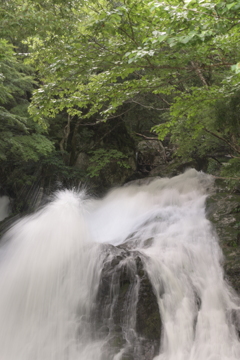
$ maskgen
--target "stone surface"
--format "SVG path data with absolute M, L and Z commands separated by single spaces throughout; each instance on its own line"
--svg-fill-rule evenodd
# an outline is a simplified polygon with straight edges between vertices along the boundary
M 82 152 L 81 151 L 78 155 L 77 159 L 74 166 L 77 168 L 82 169 L 80 170 L 84 170 L 86 171 L 90 163 L 89 161 L 89 157 L 86 153 Z
M 94 322 L 100 336 L 106 339 L 106 351 L 105 360 L 110 359 L 124 347 L 125 349 L 122 359 L 129 360 L 152 360 L 154 356 L 158 354 L 160 345 L 161 329 L 161 322 L 157 300 L 150 281 L 144 268 L 143 261 L 140 254 L 136 251 L 131 251 L 121 248 L 117 248 L 109 246 L 103 270 L 96 301 L 96 309 Z
M 207 200 L 207 215 L 215 227 L 224 256 L 224 266 L 226 274 L 226 278 L 236 291 L 240 294 L 240 193 L 236 192 L 230 191 L 222 180 L 218 179 L 215 183 L 215 191 Z
M 153 168 L 154 170 L 157 166 L 161 166 L 167 163 L 168 159 L 164 146 L 163 146 L 161 141 L 155 140 L 144 140 L 140 142 L 139 142 L 137 146 L 137 151 L 138 157 L 137 155 L 138 169 L 143 173 L 149 173 Z

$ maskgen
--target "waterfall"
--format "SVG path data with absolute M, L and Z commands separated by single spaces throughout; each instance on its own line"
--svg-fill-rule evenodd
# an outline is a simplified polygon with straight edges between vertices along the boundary
M 205 213 L 205 200 L 213 182 L 211 177 L 195 170 L 190 170 L 183 174 L 173 178 L 156 179 L 145 185 L 132 184 L 112 190 L 102 199 L 90 198 L 85 191 L 66 190 L 55 193 L 47 205 L 13 225 L 3 237 L 0 249 L 0 359 L 7 360 L 153 360 L 238 360 L 240 356 L 240 344 L 234 320 L 240 310 L 239 299 L 224 279 L 222 266 L 223 258 L 215 232 Z

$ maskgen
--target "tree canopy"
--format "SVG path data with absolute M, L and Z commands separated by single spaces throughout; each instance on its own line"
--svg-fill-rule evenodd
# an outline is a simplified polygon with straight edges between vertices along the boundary
M 213 156 L 219 151 L 232 158 L 223 169 L 223 174 L 240 177 L 239 113 L 240 77 L 240 1 L 175 0 L 151 1 L 147 0 L 97 1 L 71 0 L 67 2 L 60 0 L 12 0 L 2 2 L 0 10 L 1 55 L 0 100 L 3 129 L 1 144 L 2 161 L 12 153 L 15 160 L 20 156 L 24 161 L 44 157 L 54 149 L 69 151 L 70 132 L 77 134 L 79 127 L 86 124 L 84 136 L 91 138 L 91 126 L 100 126 L 109 120 L 120 118 L 125 121 L 130 132 L 136 128 L 136 114 L 141 112 L 141 126 L 152 131 L 162 140 L 168 135 L 177 147 L 177 154 L 186 160 L 194 157 Z M 66 163 L 71 164 L 76 153 L 72 153 Z M 92 144 L 88 151 L 100 151 Z M 63 135 L 61 139 L 55 135 L 61 130 Z M 111 149 L 114 155 L 119 149 Z M 118 160 L 123 158 L 120 152 Z

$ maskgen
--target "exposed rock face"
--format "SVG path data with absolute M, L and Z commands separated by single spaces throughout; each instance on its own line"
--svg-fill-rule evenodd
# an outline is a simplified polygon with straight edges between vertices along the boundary
M 218 178 L 215 182 L 215 188 L 214 192 L 207 200 L 206 209 L 208 218 L 213 224 L 219 238 L 219 243 L 224 255 L 224 267 L 226 280 L 240 296 L 240 192 L 231 192 L 227 187 L 224 181 Z M 229 310 L 229 320 L 235 327 L 240 338 L 240 311 L 237 309 Z
M 152 360 L 155 355 L 159 353 L 161 330 L 161 322 L 157 300 L 150 281 L 143 265 L 142 255 L 136 251 L 130 251 L 109 246 L 108 251 L 103 270 L 96 301 L 97 305 L 95 320 L 95 324 L 100 334 L 100 336 L 107 339 L 106 346 L 106 354 L 104 360 L 110 359 L 124 347 L 123 357 L 120 359 L 129 360 Z
M 218 179 L 215 184 L 215 193 L 208 198 L 207 203 L 207 210 L 208 216 L 215 226 L 217 234 L 218 234 L 221 248 L 222 248 L 225 259 L 224 264 L 227 279 L 236 291 L 240 294 L 240 193 L 231 193 L 222 180 Z
M 143 173 L 148 173 L 153 169 L 160 165 L 163 165 L 167 163 L 167 155 L 164 147 L 161 142 L 162 141 L 152 140 L 145 140 L 140 142 L 139 142 L 137 147 L 138 157 L 138 166 L 139 170 Z
M 77 157 L 77 159 L 74 166 L 82 170 L 85 170 L 86 171 L 89 165 L 89 157 L 86 153 L 82 152 L 80 152 Z

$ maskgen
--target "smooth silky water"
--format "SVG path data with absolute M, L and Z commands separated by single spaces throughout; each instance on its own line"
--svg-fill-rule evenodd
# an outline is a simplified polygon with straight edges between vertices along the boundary
M 111 352 L 106 353 L 106 339 L 97 336 L 91 323 L 100 279 L 104 261 L 106 244 L 117 246 L 128 241 L 133 250 L 143 254 L 144 265 L 156 294 L 162 323 L 162 331 L 160 351 L 154 360 L 240 360 L 240 344 L 235 327 L 231 320 L 231 311 L 239 311 L 239 300 L 224 279 L 222 266 L 223 258 L 212 225 L 205 217 L 205 205 L 208 189 L 212 187 L 212 177 L 189 169 L 185 174 L 169 179 L 155 179 L 148 185 L 138 186 L 134 184 L 112 190 L 105 198 L 98 200 L 87 197 L 84 191 L 77 192 L 68 190 L 57 192 L 53 197 L 51 202 L 37 212 L 17 222 L 2 238 L 0 252 L 0 360 L 106 360 Z M 124 353 L 124 348 L 112 356 L 112 360 L 121 360 Z M 134 313 L 138 301 L 133 301 L 128 312 Z M 146 248 L 145 243 L 150 238 L 152 244 Z M 127 325 L 134 328 L 134 319 Z M 129 313 L 129 320 L 133 318 Z

